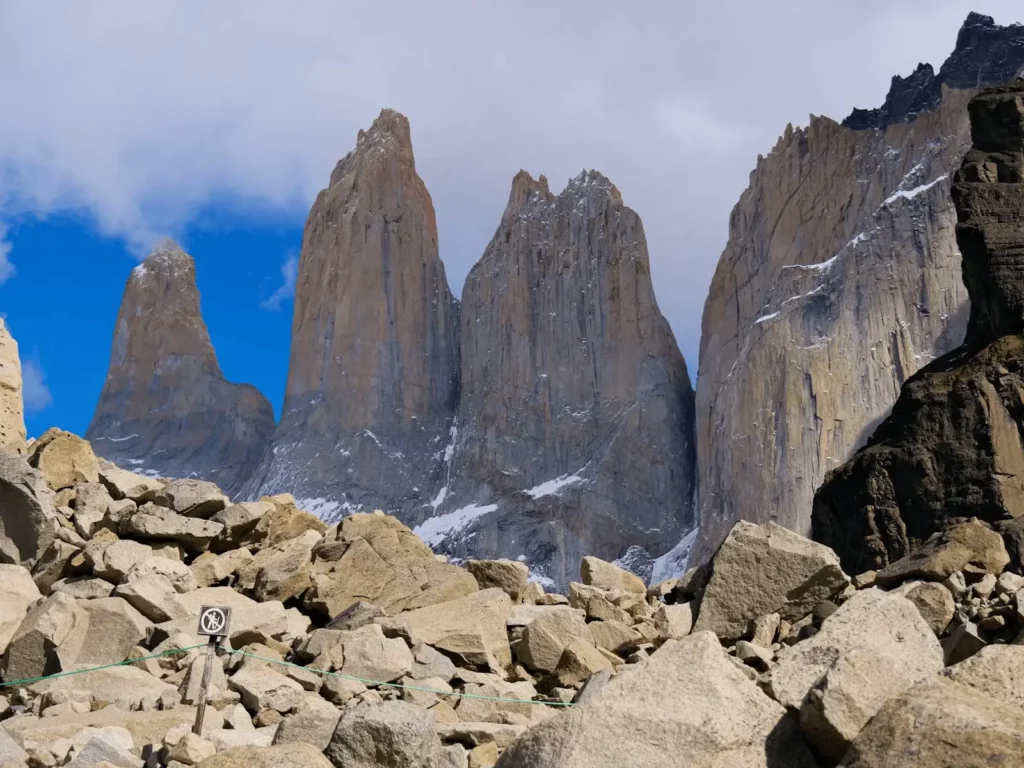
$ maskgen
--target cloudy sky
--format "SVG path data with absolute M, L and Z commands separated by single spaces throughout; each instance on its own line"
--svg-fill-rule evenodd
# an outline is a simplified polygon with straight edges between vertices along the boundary
M 853 108 L 880 105 L 893 74 L 909 74 L 919 61 L 942 64 L 968 11 L 988 13 L 1001 25 L 1024 20 L 1019 0 L 869 0 L 841 3 L 806 0 L 649 3 L 561 0 L 557 3 L 401 2 L 381 3 L 160 0 L 51 4 L 0 0 L 0 257 L 0 307 L 23 349 L 31 434 L 53 424 L 84 432 L 103 381 L 118 302 L 129 269 L 158 237 L 175 235 L 196 258 L 207 321 L 227 376 L 257 384 L 280 407 L 287 364 L 291 277 L 307 209 L 332 168 L 383 106 L 398 109 L 410 117 L 418 168 L 435 201 L 443 257 L 455 295 L 498 224 L 512 176 L 520 168 L 547 175 L 555 191 L 583 168 L 597 168 L 614 181 L 646 225 L 657 296 L 694 374 L 705 292 L 726 239 L 727 218 L 760 153 L 767 153 L 788 122 L 804 126 L 811 112 L 841 119 Z

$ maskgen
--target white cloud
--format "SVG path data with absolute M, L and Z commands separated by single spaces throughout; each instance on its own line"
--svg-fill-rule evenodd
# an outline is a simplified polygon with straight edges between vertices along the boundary
M 34 351 L 32 357 L 22 361 L 23 394 L 24 405 L 26 413 L 36 413 L 44 410 L 52 405 L 53 399 L 45 380 L 45 375 L 38 355 L 38 351 Z
M 279 310 L 283 301 L 290 299 L 294 296 L 298 270 L 298 258 L 297 254 L 291 254 L 286 259 L 281 268 L 282 284 L 269 298 L 261 302 L 260 306 L 265 309 L 274 310 Z
M 787 123 L 804 124 L 809 113 L 843 118 L 853 106 L 879 106 L 894 73 L 909 74 L 919 60 L 942 63 L 969 8 L 958 0 L 865 0 L 859 3 L 785 2 L 662 3 L 647 9 L 613 0 L 567 0 L 538 9 L 535 4 L 400 0 L 388 4 L 307 0 L 301 13 L 275 0 L 151 0 L 145 3 L 94 0 L 67 4 L 55 15 L 44 2 L 0 4 L 0 102 L 8 107 L 0 126 L 0 216 L 73 210 L 92 213 L 104 233 L 124 237 L 140 255 L 161 234 L 180 235 L 202 206 L 227 198 L 250 214 L 301 221 L 334 165 L 384 105 L 410 116 L 418 164 L 436 205 L 441 251 L 455 293 L 497 226 L 513 174 L 522 167 L 548 176 L 556 188 L 582 168 L 597 168 L 613 180 L 644 220 L 660 299 L 694 371 L 702 305 L 727 233 L 728 218 L 759 153 L 768 152 Z M 1017 0 L 977 0 L 969 6 L 1005 24 L 1024 17 Z
M 16 274 L 16 270 L 10 259 L 10 254 L 12 249 L 12 245 L 7 238 L 7 229 L 1 221 L 0 223 L 0 285 L 4 284 Z

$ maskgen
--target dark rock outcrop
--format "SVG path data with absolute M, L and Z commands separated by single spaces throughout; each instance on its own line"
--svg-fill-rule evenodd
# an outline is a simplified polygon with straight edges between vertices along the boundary
M 813 495 L 828 472 L 849 459 L 892 408 L 904 382 L 926 364 L 958 347 L 964 336 L 970 304 L 961 277 L 949 180 L 971 146 L 967 104 L 981 84 L 1011 77 L 1024 66 L 1024 26 L 997 27 L 989 19 L 971 15 L 960 32 L 957 47 L 940 70 L 940 83 L 920 73 L 902 82 L 929 82 L 927 100 L 893 90 L 885 120 L 843 124 L 813 115 L 807 128 L 788 129 L 768 156 L 760 159 L 731 217 L 729 239 L 716 270 L 704 309 L 697 393 L 700 528 L 691 561 L 706 562 L 737 520 L 773 521 L 808 536 Z
M 201 313 L 193 259 L 171 241 L 164 241 L 134 270 L 128 280 L 116 324 L 108 375 L 86 436 L 97 454 L 118 465 L 157 476 L 197 477 L 215 482 L 229 494 L 236 493 L 254 470 L 274 430 L 273 406 L 251 385 L 230 383 L 223 377 Z
M 974 89 L 1007 82 L 1024 71 L 1024 25 L 1014 24 L 1005 27 L 996 25 L 991 17 L 972 12 L 968 16 L 958 35 L 955 50 L 936 74 L 930 64 L 921 63 L 907 79 L 894 75 L 889 93 L 882 107 L 873 109 L 856 109 L 842 122 L 845 127 L 856 129 L 885 128 L 893 124 L 910 120 L 923 112 L 938 108 L 941 103 L 943 87 L 955 89 Z
M 535 180 L 523 171 L 514 178 L 509 201 L 496 234 L 466 280 L 462 299 L 461 394 L 457 422 L 445 453 L 446 475 L 427 511 L 433 516 L 416 530 L 430 544 L 456 557 L 524 559 L 535 572 L 562 586 L 574 578 L 582 555 L 590 553 L 649 575 L 651 561 L 692 528 L 695 454 L 693 394 L 683 358 L 654 297 L 644 231 L 639 216 L 625 205 L 617 189 L 601 174 L 591 171 L 574 178 L 560 195 L 550 194 L 545 177 Z
M 992 523 L 1024 516 L 1024 232 L 1024 79 L 980 93 L 969 105 L 973 146 L 956 174 L 952 192 L 958 215 L 957 240 L 963 255 L 963 277 L 972 305 L 965 344 L 908 379 L 891 414 L 878 428 L 867 443 L 849 462 L 830 474 L 815 496 L 812 519 L 814 537 L 835 549 L 850 572 L 883 566 L 908 554 L 931 535 L 961 518 L 974 517 Z
M 415 169 L 408 119 L 395 111 L 385 109 L 367 132 L 360 131 L 356 148 L 340 161 L 312 207 L 305 227 L 295 296 L 290 367 L 282 417 L 270 448 L 244 493 L 251 498 L 285 491 L 293 493 L 301 507 L 331 521 L 358 509 L 381 507 L 404 519 L 430 501 L 442 468 L 442 458 L 458 397 L 458 305 L 450 293 L 439 251 L 432 199 Z

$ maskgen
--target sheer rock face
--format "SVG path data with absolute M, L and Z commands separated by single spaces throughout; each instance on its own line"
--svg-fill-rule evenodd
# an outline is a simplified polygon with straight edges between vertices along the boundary
M 801 533 L 809 533 L 812 496 L 828 471 L 845 461 L 890 410 L 904 381 L 922 366 L 957 346 L 963 338 L 969 307 L 961 277 L 949 180 L 970 144 L 966 105 L 974 91 L 957 88 L 1024 69 L 1024 26 L 996 27 L 988 19 L 971 15 L 961 32 L 957 49 L 928 88 L 938 102 L 905 100 L 896 81 L 877 129 L 866 130 L 851 116 L 846 126 L 813 115 L 808 129 L 788 129 L 767 158 L 761 158 L 730 220 L 730 239 L 718 265 L 704 310 L 697 398 L 700 493 L 700 532 L 692 561 L 707 560 L 737 520 L 775 521 Z
M 537 572 L 563 586 L 576 578 L 580 558 L 589 553 L 649 573 L 650 557 L 661 554 L 691 528 L 694 482 L 693 395 L 685 364 L 669 326 L 656 305 L 642 223 L 607 179 L 592 170 L 576 177 L 558 197 L 549 192 L 546 179 L 518 173 L 497 232 L 465 283 L 462 301 L 461 396 L 457 422 L 446 457 L 446 478 L 427 512 L 436 515 L 417 530 L 441 550 L 460 557 L 524 559 Z
M 814 537 L 834 548 L 852 572 L 881 566 L 907 555 L 928 536 L 962 517 L 976 517 L 992 523 L 1024 515 L 1024 274 L 1024 79 L 983 92 L 969 104 L 973 146 L 956 175 L 952 193 L 959 219 L 955 234 L 963 255 L 963 279 L 972 304 L 965 345 L 929 365 L 907 382 L 892 412 L 854 458 L 830 475 L 814 499 L 813 519 Z
M 97 454 L 125 468 L 160 476 L 195 477 L 215 482 L 229 494 L 234 494 L 253 471 L 274 431 L 274 413 L 269 401 L 251 385 L 229 383 L 222 374 L 202 316 L 193 259 L 172 242 L 163 242 L 133 271 L 127 283 L 115 329 L 109 372 L 86 437 Z
M 22 375 L 17 343 L 10 334 L 2 318 L 0 318 L 0 448 L 22 454 L 25 449 L 26 430 L 25 426 L 23 408 Z
M 415 169 L 408 119 L 396 112 L 384 109 L 369 131 L 359 133 L 357 145 L 334 169 L 328 188 L 319 193 L 306 223 L 295 296 L 291 357 L 284 409 L 272 446 L 245 492 L 251 497 L 287 491 L 293 493 L 302 507 L 330 521 L 356 509 L 381 507 L 404 519 L 430 501 L 441 470 L 443 449 L 452 423 L 458 395 L 458 305 L 450 293 L 440 255 L 432 199 Z

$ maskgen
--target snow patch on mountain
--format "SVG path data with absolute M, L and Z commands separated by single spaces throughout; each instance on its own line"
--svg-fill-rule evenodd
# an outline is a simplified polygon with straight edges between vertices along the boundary
M 490 504 L 481 506 L 473 503 L 449 513 L 428 519 L 418 526 L 413 531 L 423 542 L 432 547 L 437 547 L 447 538 L 462 531 L 477 519 L 489 513 L 497 510 L 497 504 Z
M 674 547 L 670 551 L 654 560 L 650 583 L 654 584 L 683 575 L 687 568 L 691 552 L 700 531 L 696 528 L 688 534 Z

